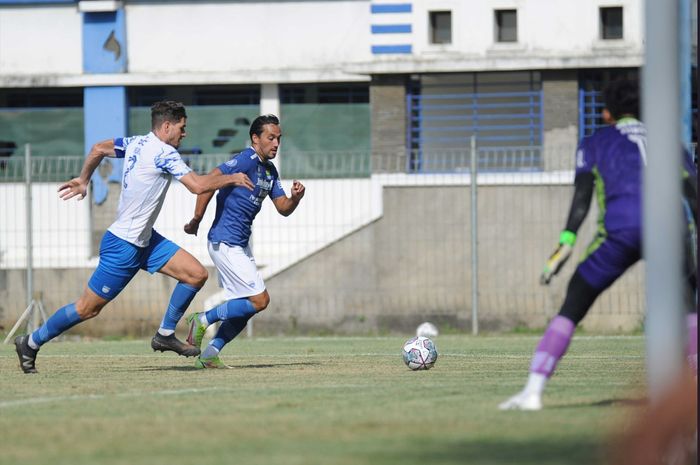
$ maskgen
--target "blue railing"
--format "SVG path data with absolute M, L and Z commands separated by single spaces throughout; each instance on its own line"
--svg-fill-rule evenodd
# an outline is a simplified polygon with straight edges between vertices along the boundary
M 415 86 L 407 91 L 408 126 L 407 142 L 412 154 L 408 164 L 408 172 L 429 172 L 431 163 L 423 159 L 438 150 L 469 148 L 471 136 L 476 136 L 478 147 L 541 147 L 543 130 L 543 96 L 541 90 L 513 92 L 486 92 L 422 94 L 420 86 Z
M 605 126 L 601 118 L 601 114 L 604 104 L 601 91 L 588 91 L 583 89 L 579 89 L 579 139 L 590 135 L 599 128 Z

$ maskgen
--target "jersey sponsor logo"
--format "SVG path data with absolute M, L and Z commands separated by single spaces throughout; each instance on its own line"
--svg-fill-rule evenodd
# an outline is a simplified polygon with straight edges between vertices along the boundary
M 582 149 L 578 149 L 576 155 L 576 164 L 577 168 L 581 168 L 585 167 L 584 153 Z
M 226 162 L 226 165 L 232 168 L 236 166 L 238 162 L 236 158 L 234 158 Z
M 111 290 L 111 288 L 105 285 L 101 288 L 102 292 L 106 294 L 110 292 Z

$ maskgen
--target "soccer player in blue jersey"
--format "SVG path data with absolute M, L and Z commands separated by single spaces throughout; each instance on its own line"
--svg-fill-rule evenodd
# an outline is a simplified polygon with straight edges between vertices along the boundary
M 575 190 L 566 226 L 560 237 L 559 245 L 547 262 L 540 279 L 542 284 L 548 284 L 553 276 L 557 274 L 570 255 L 576 240 L 576 234 L 587 214 L 595 190 L 600 212 L 598 229 L 569 283 L 565 300 L 558 314 L 550 322 L 536 349 L 530 365 L 530 372 L 526 385 L 522 391 L 499 405 L 499 409 L 538 410 L 542 407 L 541 397 L 547 382 L 569 346 L 576 326 L 584 317 L 599 295 L 641 258 L 642 206 L 642 175 L 646 157 L 645 149 L 646 135 L 645 127 L 637 118 L 639 110 L 638 84 L 628 81 L 617 81 L 610 84 L 604 94 L 606 108 L 602 116 L 610 125 L 597 131 L 582 141 L 576 155 Z M 694 214 L 697 188 L 695 167 L 689 157 L 684 157 L 683 173 L 685 205 L 692 205 Z M 697 371 L 697 315 L 693 306 L 688 318 L 688 344 L 687 351 L 689 362 Z M 695 286 L 695 267 L 689 267 L 688 286 Z M 694 228 L 694 217 L 689 217 L 689 228 Z
M 208 277 L 207 271 L 196 258 L 155 231 L 153 227 L 172 179 L 178 179 L 187 189 L 196 194 L 214 191 L 222 187 L 236 185 L 249 192 L 254 186 L 244 173 L 227 173 L 223 175 L 197 175 L 184 163 L 177 150 L 181 141 L 185 137 L 186 113 L 184 106 L 179 102 L 165 101 L 154 104 L 151 110 L 152 130 L 148 135 L 105 140 L 94 145 L 87 156 L 79 176 L 60 186 L 58 190 L 61 198 L 67 200 L 76 197 L 81 200 L 85 197 L 92 174 L 104 157 L 125 158 L 125 163 L 116 221 L 108 228 L 101 241 L 98 266 L 79 299 L 59 309 L 39 328 L 31 334 L 19 336 L 14 340 L 22 371 L 36 374 L 35 360 L 41 346 L 80 322 L 97 316 L 105 305 L 117 296 L 141 268 L 151 273 L 158 272 L 174 278 L 178 281 L 159 329 L 151 341 L 152 350 L 169 350 L 185 356 L 197 356 L 201 350 L 177 339 L 174 334 L 176 324 Z
M 217 321 L 222 322 L 215 336 L 195 362 L 196 368 L 228 368 L 218 356 L 223 347 L 240 333 L 251 317 L 268 306 L 270 298 L 256 264 L 249 245 L 253 220 L 259 211 L 265 198 L 269 196 L 280 215 L 288 216 L 295 210 L 305 193 L 305 186 L 294 179 L 291 189 L 291 196 L 287 197 L 280 183 L 278 172 L 271 161 L 276 156 L 282 135 L 278 118 L 272 114 L 256 117 L 249 130 L 252 146 L 238 154 L 212 171 L 210 175 L 245 173 L 256 187 L 252 192 L 244 188 L 232 186 L 220 189 L 217 195 L 215 218 L 208 234 L 208 250 L 218 272 L 219 284 L 225 291 L 227 301 L 205 312 L 195 313 L 188 317 L 189 329 L 187 341 L 196 347 L 200 347 L 206 328 Z M 214 193 L 199 194 L 193 219 L 184 227 L 188 234 L 196 234 L 201 220 Z

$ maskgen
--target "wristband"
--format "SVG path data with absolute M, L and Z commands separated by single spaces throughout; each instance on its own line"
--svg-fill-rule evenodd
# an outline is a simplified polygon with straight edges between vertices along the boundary
M 576 234 L 573 232 L 566 230 L 565 230 L 561 232 L 559 240 L 560 244 L 566 244 L 572 246 L 575 244 L 576 240 Z

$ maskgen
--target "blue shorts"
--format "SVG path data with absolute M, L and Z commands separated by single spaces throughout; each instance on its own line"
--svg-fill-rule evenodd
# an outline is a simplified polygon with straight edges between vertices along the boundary
M 585 257 L 579 264 L 577 269 L 581 276 L 593 287 L 601 291 L 607 288 L 631 266 L 640 260 L 642 251 L 641 236 L 641 231 L 637 229 L 630 229 L 607 233 L 606 235 L 598 235 L 588 247 Z
M 108 300 L 112 300 L 121 292 L 141 268 L 152 274 L 160 270 L 180 248 L 180 247 L 153 230 L 149 245 L 145 247 L 138 247 L 116 236 L 108 231 L 104 235 L 101 242 L 99 263 L 88 283 L 89 288 L 98 295 Z

